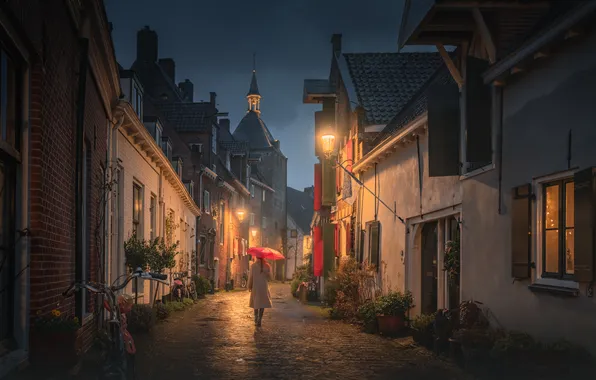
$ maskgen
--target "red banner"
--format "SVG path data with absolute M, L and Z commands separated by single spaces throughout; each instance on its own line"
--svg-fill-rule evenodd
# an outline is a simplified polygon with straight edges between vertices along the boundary
M 313 266 L 314 266 L 313 271 L 315 276 L 319 277 L 323 275 L 323 249 L 322 232 L 320 226 L 315 226 L 313 230 L 314 245 Z
M 314 177 L 315 175 L 314 182 L 314 211 L 318 211 L 321 209 L 322 195 L 322 168 L 321 164 L 314 164 Z

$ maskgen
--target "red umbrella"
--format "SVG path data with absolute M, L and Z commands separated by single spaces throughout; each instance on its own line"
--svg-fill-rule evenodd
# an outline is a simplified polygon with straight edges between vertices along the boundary
M 177 279 L 175 281 L 174 279 L 174 284 L 181 286 L 183 285 L 183 282 L 181 280 Z
M 260 258 L 272 260 L 283 260 L 286 258 L 280 252 L 270 248 L 264 247 L 254 247 L 248 249 L 247 253 L 255 257 L 256 258 Z

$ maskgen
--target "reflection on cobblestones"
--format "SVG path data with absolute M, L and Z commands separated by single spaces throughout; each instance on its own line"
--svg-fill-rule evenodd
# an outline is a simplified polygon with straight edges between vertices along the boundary
M 156 327 L 151 334 L 137 337 L 139 378 L 148 379 L 172 378 L 235 379 L 420 379 L 465 379 L 465 375 L 448 363 L 434 357 L 429 353 L 410 344 L 361 333 L 352 326 L 324 319 L 305 308 L 290 297 L 288 285 L 274 284 L 271 291 L 275 309 L 266 310 L 261 329 L 254 326 L 252 310 L 248 308 L 248 294 L 244 292 L 219 293 L 202 301 L 191 310 L 173 316 L 167 322 Z

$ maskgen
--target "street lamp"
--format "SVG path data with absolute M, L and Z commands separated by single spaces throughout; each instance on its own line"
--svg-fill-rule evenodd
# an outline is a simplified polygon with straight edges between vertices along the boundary
M 376 193 L 371 190 L 366 186 L 347 169 L 343 165 L 343 163 L 341 163 L 335 158 L 334 160 L 336 167 L 340 168 L 345 172 L 357 183 L 369 192 L 376 199 L 383 205 L 393 214 L 395 218 L 399 219 L 404 225 L 405 223 L 404 219 L 397 214 L 395 207 L 393 208 L 389 207 L 386 203 L 377 196 Z M 323 153 L 327 159 L 332 159 L 334 151 L 335 135 L 328 133 L 321 137 L 323 144 Z
M 237 215 L 240 222 L 242 222 L 244 218 L 245 215 L 245 211 L 243 209 L 239 209 L 238 211 L 237 209 Z
M 323 146 L 323 151 L 325 155 L 325 156 L 329 158 L 332 154 L 334 150 L 335 142 L 335 136 L 332 134 L 326 134 L 321 137 L 322 138 Z
M 251 232 L 252 237 L 255 238 L 257 234 L 257 230 L 256 229 L 252 229 Z

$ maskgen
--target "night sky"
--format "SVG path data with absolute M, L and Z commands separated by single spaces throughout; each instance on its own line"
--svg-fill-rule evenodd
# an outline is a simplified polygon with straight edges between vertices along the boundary
M 261 95 L 262 117 L 274 136 L 281 141 L 281 149 L 288 158 L 288 185 L 300 189 L 313 184 L 314 144 L 314 111 L 320 109 L 319 105 L 302 105 L 303 79 L 328 78 L 331 56 L 330 38 L 333 33 L 343 33 L 343 52 L 396 52 L 403 0 L 294 0 L 105 0 L 109 20 L 113 23 L 113 37 L 118 61 L 125 68 L 130 67 L 136 56 L 136 32 L 147 24 L 159 34 L 159 58 L 173 58 L 176 63 L 176 83 L 189 78 L 195 85 L 194 101 L 208 100 L 210 90 L 218 94 L 218 110 L 229 113 L 233 129 L 245 114 L 247 106 L 245 96 L 249 87 L 254 53 L 256 53 L 257 73 Z

